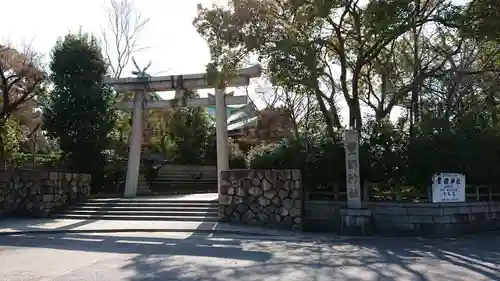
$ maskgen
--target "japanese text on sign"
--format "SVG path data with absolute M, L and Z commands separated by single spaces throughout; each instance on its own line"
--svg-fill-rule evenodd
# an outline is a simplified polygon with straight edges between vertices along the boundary
M 434 175 L 432 179 L 432 203 L 455 202 L 465 202 L 465 175 L 456 173 L 440 173 Z

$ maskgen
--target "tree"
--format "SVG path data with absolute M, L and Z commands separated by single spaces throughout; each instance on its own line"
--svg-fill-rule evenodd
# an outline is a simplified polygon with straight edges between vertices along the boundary
M 154 151 L 161 153 L 165 157 L 169 157 L 172 150 L 175 144 L 170 141 L 169 134 L 169 125 L 172 115 L 172 109 L 165 109 L 161 110 L 151 110 L 148 117 L 145 121 L 149 123 L 149 127 L 151 127 L 153 134 L 150 143 Z
M 464 6 L 462 16 L 457 23 L 457 27 L 462 31 L 465 36 L 476 39 L 480 41 L 487 40 L 495 41 L 500 39 L 500 13 L 498 7 L 498 2 L 494 0 L 471 0 Z
M 124 68 L 129 64 L 133 54 L 145 49 L 139 45 L 138 38 L 140 33 L 149 22 L 149 18 L 144 18 L 135 7 L 133 1 L 129 0 L 110 0 L 107 10 L 108 14 L 108 27 L 102 29 L 102 38 L 105 44 L 104 48 L 111 72 L 112 77 L 116 78 L 120 77 Z
M 346 125 L 356 128 L 360 133 L 360 164 L 361 176 L 368 180 L 385 183 L 385 190 L 400 191 L 411 189 L 426 193 L 432 173 L 452 171 L 465 173 L 469 182 L 477 184 L 497 184 L 500 180 L 496 160 L 499 156 L 498 142 L 500 138 L 500 49 L 498 45 L 500 25 L 500 14 L 495 0 L 471 0 L 464 5 L 455 5 L 449 0 L 366 0 L 299 1 L 285 0 L 229 0 L 226 5 L 199 8 L 194 24 L 209 45 L 214 65 L 241 66 L 247 58 L 258 59 L 273 86 L 263 95 L 274 108 L 287 102 L 301 104 L 302 97 L 313 98 L 312 119 L 322 119 L 319 133 L 308 135 L 304 142 L 302 132 L 291 141 L 279 141 L 271 153 L 262 150 L 255 162 L 261 168 L 301 168 L 303 173 L 316 179 L 321 167 L 328 167 L 333 177 L 321 182 L 315 182 L 313 187 L 330 186 L 336 182 L 341 186 L 345 176 L 345 163 L 330 161 L 341 160 L 344 152 L 335 140 L 336 130 Z M 342 124 L 339 117 L 342 104 L 347 105 L 349 116 L 346 124 Z M 328 133 L 330 139 L 325 142 L 326 137 L 321 132 Z M 400 111 L 400 117 L 390 114 Z M 322 147 L 321 143 L 328 143 L 328 148 Z M 294 106 L 286 106 L 293 112 Z M 330 149 L 336 153 L 326 153 Z
M 311 120 L 311 115 L 313 112 L 318 110 L 317 104 L 313 98 L 309 95 L 301 93 L 295 93 L 283 87 L 270 85 L 269 83 L 259 83 L 256 89 L 256 92 L 260 98 L 265 104 L 267 108 L 280 108 L 282 112 L 286 113 L 288 118 L 292 123 L 292 127 L 295 138 L 299 138 L 299 134 L 303 133 L 307 134 L 315 129 L 313 123 L 322 120 Z
M 445 0 L 422 0 L 384 1 L 372 0 L 362 4 L 357 0 L 341 1 L 298 1 L 280 0 L 276 1 L 258 0 L 246 0 L 244 1 L 229 1 L 228 5 L 209 8 L 199 7 L 199 13 L 194 23 L 200 34 L 208 40 L 212 53 L 228 58 L 239 57 L 233 54 L 257 55 L 262 63 L 266 64 L 273 83 L 297 93 L 309 94 L 315 98 L 322 113 L 330 136 L 334 137 L 334 129 L 342 127 L 338 113 L 337 97 L 341 97 L 349 108 L 348 126 L 361 130 L 362 123 L 361 98 L 364 93 L 361 84 L 363 71 L 372 64 L 391 43 L 402 36 L 410 33 L 424 25 L 440 25 L 452 21 L 460 10 Z M 336 74 L 335 67 L 339 69 Z
M 42 83 L 46 75 L 42 70 L 40 60 L 41 56 L 31 50 L 30 46 L 26 46 L 24 51 L 20 52 L 13 48 L 8 46 L 0 45 L 0 91 L 1 95 L 0 100 L 2 104 L 0 108 L 0 157 L 4 162 L 8 153 L 9 155 L 13 147 L 17 147 L 20 145 L 11 143 L 22 139 L 13 138 L 12 129 L 20 126 L 14 126 L 12 122 L 8 122 L 11 115 L 17 115 L 15 119 L 28 123 L 32 116 L 34 108 L 37 102 L 37 98 L 44 94 Z M 17 133 L 13 135 L 19 136 Z
M 0 114 L 0 120 L 5 121 L 8 117 L 25 103 L 34 99 L 40 92 L 41 83 L 45 77 L 45 73 L 41 70 L 40 57 L 37 53 L 31 51 L 28 46 L 24 52 L 19 52 L 11 47 L 0 45 L 0 91 L 2 94 L 1 100 L 2 104 Z
M 327 129 L 332 137 L 334 127 L 340 127 L 340 118 L 333 97 L 321 91 L 320 86 L 321 73 L 317 73 L 316 49 L 310 37 L 315 27 L 307 22 L 297 18 L 297 22 L 290 22 L 294 18 L 293 5 L 290 1 L 229 1 L 227 7 L 217 6 L 207 9 L 200 6 L 198 15 L 194 22 L 200 34 L 206 38 L 209 44 L 213 57 L 226 62 L 240 58 L 250 54 L 256 54 L 267 67 L 272 83 L 293 92 L 315 96 L 325 121 L 328 125 Z M 297 27 L 302 30 L 296 32 Z M 233 64 L 239 64 L 236 60 Z
M 44 109 L 44 127 L 50 137 L 58 139 L 61 150 L 66 153 L 74 168 L 79 172 L 91 173 L 98 181 L 105 164 L 105 150 L 109 148 L 109 135 L 114 125 L 114 111 L 113 107 L 114 99 L 110 88 L 102 82 L 107 70 L 107 66 L 104 59 L 97 39 L 87 34 L 80 32 L 76 34 L 69 34 L 58 40 L 51 53 L 52 59 L 50 66 L 52 72 L 51 77 L 54 88 Z
M 170 131 L 168 139 L 175 143 L 173 154 L 174 161 L 185 164 L 203 164 L 205 152 L 209 143 L 210 122 L 203 108 L 182 108 L 174 111 L 168 126 Z
M 177 163 L 188 164 L 205 164 L 205 157 L 211 148 L 216 143 L 212 143 L 212 135 L 215 135 L 214 125 L 211 121 L 208 115 L 203 107 L 187 108 L 182 108 L 173 108 L 168 110 L 156 111 L 151 113 L 152 120 L 150 124 L 154 135 L 151 142 L 155 150 L 162 153 L 166 157 Z M 198 93 L 191 91 L 185 91 L 185 98 L 194 98 L 199 97 Z
M 125 67 L 129 64 L 134 54 L 144 49 L 139 43 L 139 36 L 149 21 L 149 19 L 142 16 L 134 4 L 133 0 L 109 0 L 106 7 L 108 18 L 107 26 L 101 29 L 101 36 L 104 43 L 104 50 L 110 73 L 112 78 L 117 78 L 121 76 Z M 125 156 L 127 153 L 131 131 L 129 122 L 131 119 L 131 112 L 123 112 L 117 111 L 117 126 L 113 135 L 114 150 L 117 155 Z M 117 96 L 118 101 L 125 101 L 133 98 L 134 94 L 131 92 L 119 95 L 117 92 Z

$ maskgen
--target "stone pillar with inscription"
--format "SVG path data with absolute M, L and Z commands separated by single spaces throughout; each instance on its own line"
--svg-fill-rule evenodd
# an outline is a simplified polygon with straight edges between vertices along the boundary
M 347 200 L 347 204 L 348 208 L 352 208 L 357 209 L 361 208 L 361 187 L 360 183 L 359 162 L 359 152 L 358 135 L 355 130 L 345 131 L 344 139 L 344 143 L 346 164 L 346 178 Z
M 347 203 L 347 208 L 340 209 L 341 223 L 341 235 L 365 235 L 371 232 L 371 211 L 362 207 L 361 198 L 361 183 L 360 176 L 359 153 L 359 143 L 358 132 L 354 129 L 345 131 L 343 144 L 345 149 L 346 169 L 346 181 Z

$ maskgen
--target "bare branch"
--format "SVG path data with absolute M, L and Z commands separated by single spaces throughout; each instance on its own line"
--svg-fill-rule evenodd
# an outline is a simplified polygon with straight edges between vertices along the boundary
M 141 47 L 139 43 L 139 35 L 149 21 L 149 18 L 145 18 L 136 8 L 132 0 L 110 0 L 107 10 L 108 14 L 108 23 L 107 27 L 101 29 L 102 36 L 105 47 L 105 54 L 110 66 L 111 74 L 113 78 L 117 78 L 121 76 L 124 69 L 129 63 L 133 54 L 145 49 L 145 47 Z

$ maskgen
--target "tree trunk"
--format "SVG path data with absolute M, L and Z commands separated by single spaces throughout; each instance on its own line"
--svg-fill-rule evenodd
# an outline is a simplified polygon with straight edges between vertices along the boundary
M 320 110 L 322 113 L 324 118 L 327 125 L 327 132 L 330 138 L 334 139 L 335 138 L 334 129 L 333 131 L 334 125 L 333 119 L 329 111 L 326 107 L 326 105 L 320 94 L 318 92 L 319 89 L 316 89 L 315 94 L 315 95 L 317 99 Z
M 5 127 L 6 121 L 5 119 L 1 119 L 0 122 L 0 164 L 1 166 L 0 167 L 4 169 L 4 171 L 7 167 L 6 166 L 6 160 L 5 141 Z
M 362 65 L 363 67 L 363 58 L 358 57 L 354 68 L 352 72 L 351 91 L 351 96 L 348 101 L 350 115 L 349 122 L 349 127 L 355 129 L 360 133 L 362 125 L 361 115 L 361 111 L 359 96 L 359 81 Z
M 361 131 L 362 125 L 361 115 L 359 99 L 351 98 L 348 103 L 349 109 L 349 127 L 356 129 L 359 133 Z

